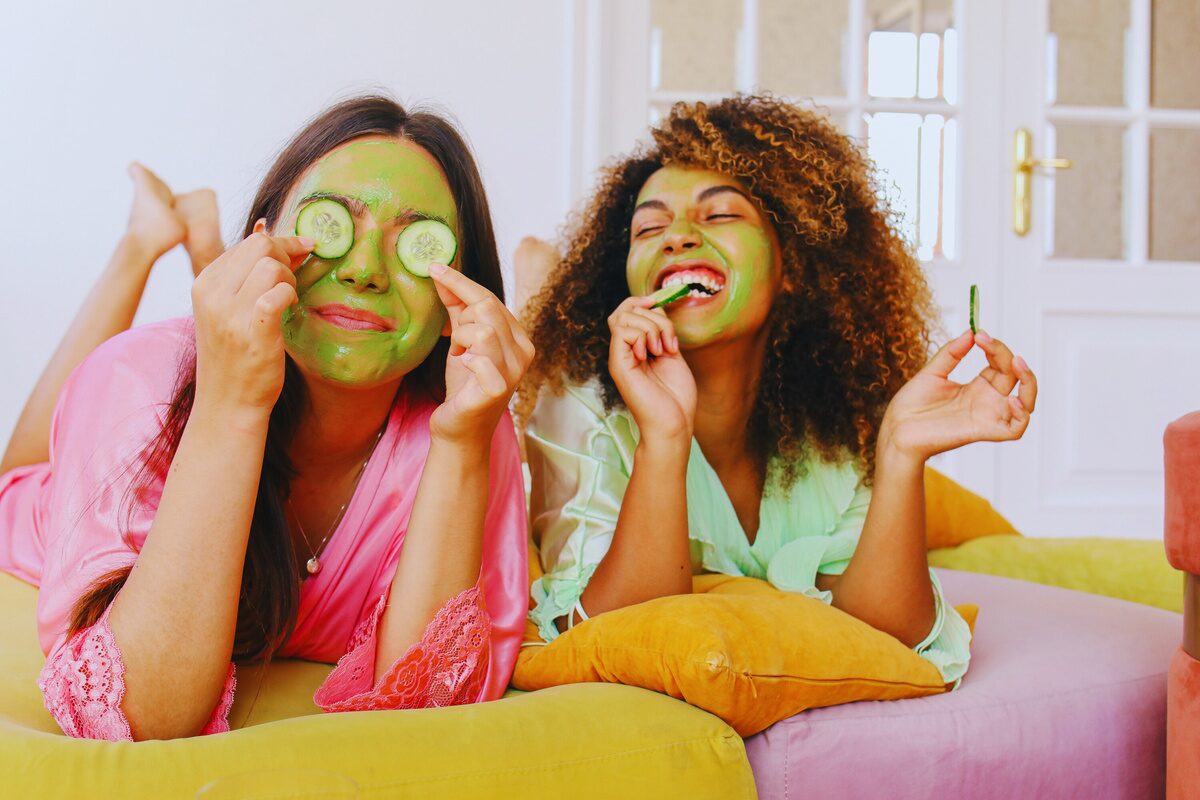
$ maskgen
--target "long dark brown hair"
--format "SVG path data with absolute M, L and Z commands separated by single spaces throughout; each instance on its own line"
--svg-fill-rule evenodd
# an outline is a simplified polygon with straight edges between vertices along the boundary
M 388 97 L 366 96 L 343 101 L 313 119 L 281 151 L 259 188 L 247 215 L 242 237 L 250 235 L 257 220 L 265 219 L 269 230 L 279 221 L 288 193 L 307 168 L 335 148 L 366 135 L 383 135 L 406 139 L 426 149 L 442 167 L 458 210 L 461 271 L 503 300 L 502 276 L 485 190 L 469 146 L 451 123 L 433 111 L 409 112 Z M 301 577 L 283 508 L 295 473 L 287 452 L 307 402 L 304 382 L 291 358 L 286 359 L 284 387 L 271 413 L 263 462 L 244 565 L 233 654 L 234 660 L 251 661 L 269 657 L 291 635 L 297 613 Z M 195 343 L 182 354 L 178 380 L 158 434 L 142 449 L 131 469 L 137 470 L 123 503 L 127 521 L 147 490 L 164 479 L 178 447 L 192 409 L 196 385 Z M 77 601 L 72 611 L 69 634 L 90 626 L 98 620 L 125 583 L 132 568 L 126 567 L 101 576 Z M 448 344 L 443 338 L 421 365 L 404 378 L 404 392 L 423 394 L 439 402 L 445 395 L 444 374 Z

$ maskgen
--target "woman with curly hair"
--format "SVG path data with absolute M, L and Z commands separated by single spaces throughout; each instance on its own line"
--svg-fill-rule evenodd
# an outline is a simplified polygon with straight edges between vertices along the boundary
M 1025 362 L 984 332 L 964 332 L 925 362 L 934 310 L 923 272 L 894 228 L 861 152 L 823 118 L 770 97 L 740 96 L 713 104 L 679 104 L 653 133 L 653 142 L 606 169 L 594 199 L 569 227 L 566 254 L 530 306 L 527 320 L 538 353 L 522 397 L 533 486 L 531 517 L 545 575 L 533 584 L 533 619 L 546 642 L 591 615 L 667 595 L 691 592 L 693 571 L 766 578 L 775 587 L 821 599 L 912 646 L 954 683 L 964 674 L 969 658 L 969 628 L 943 597 L 926 560 L 923 474 L 928 458 L 971 442 L 1018 439 L 1027 427 L 1036 397 L 1036 379 Z M 965 386 L 948 380 L 950 372 L 975 345 L 985 353 L 989 366 Z M 677 284 L 690 289 L 684 298 L 658 309 L 654 293 Z

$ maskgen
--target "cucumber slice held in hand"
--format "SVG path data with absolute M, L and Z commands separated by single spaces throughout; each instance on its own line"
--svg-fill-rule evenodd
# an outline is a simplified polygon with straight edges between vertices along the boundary
M 454 234 L 448 226 L 438 220 L 419 220 L 407 226 L 401 233 L 397 241 L 397 253 L 402 263 L 409 272 L 420 277 L 429 277 L 429 266 L 434 263 L 449 265 L 456 253 L 457 243 Z
M 353 219 L 348 209 L 337 201 L 325 198 L 316 200 L 305 206 L 297 216 L 295 235 L 311 238 L 314 242 L 313 254 L 322 259 L 337 259 L 348 253 L 354 241 L 354 226 Z
M 969 321 L 971 332 L 974 334 L 978 332 L 979 320 L 979 291 L 977 285 L 970 285 L 969 300 Z

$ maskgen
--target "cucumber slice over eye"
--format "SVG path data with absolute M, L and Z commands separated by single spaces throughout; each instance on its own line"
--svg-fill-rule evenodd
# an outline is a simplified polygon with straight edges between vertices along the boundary
M 436 220 L 419 220 L 406 227 L 397 239 L 397 253 L 404 267 L 413 274 L 422 277 L 429 277 L 429 265 L 435 263 L 449 265 L 456 253 L 457 245 L 456 238 L 448 226 Z
M 660 308 L 670 304 L 686 296 L 691 290 L 690 284 L 680 284 L 664 287 L 656 291 L 650 296 L 654 301 L 652 308 Z
M 970 285 L 969 298 L 969 322 L 972 333 L 977 333 L 977 328 L 979 324 L 979 315 L 980 311 L 979 304 L 979 291 L 977 285 Z
M 336 201 L 327 198 L 317 200 L 305 206 L 298 214 L 295 231 L 296 235 L 312 239 L 315 243 L 313 254 L 322 259 L 335 259 L 344 256 L 350 249 L 354 239 L 354 226 L 353 219 L 348 209 Z

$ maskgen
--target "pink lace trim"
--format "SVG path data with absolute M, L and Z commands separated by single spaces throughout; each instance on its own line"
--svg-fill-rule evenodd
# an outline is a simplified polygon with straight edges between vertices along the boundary
M 232 662 L 227 673 L 221 698 L 207 724 L 202 730 L 200 735 L 206 735 L 230 731 L 229 716 L 234 700 L 236 685 L 236 667 Z
M 384 594 L 371 615 L 365 619 L 351 639 L 350 648 L 314 696 L 315 703 L 326 712 L 439 707 L 477 702 L 482 693 L 489 663 L 491 622 L 478 587 L 471 587 L 458 595 L 441 608 L 426 628 L 421 640 L 415 644 L 372 686 L 377 643 L 377 628 L 385 608 L 388 595 Z
M 66 734 L 71 737 L 115 741 L 133 741 L 128 720 L 120 707 L 125 691 L 124 675 L 125 669 L 119 648 L 108 624 L 108 609 L 96 624 L 78 632 L 52 652 L 39 676 L 38 683 L 47 709 Z M 236 683 L 235 666 L 230 664 L 222 697 L 201 734 L 229 731 L 228 713 L 232 705 Z

